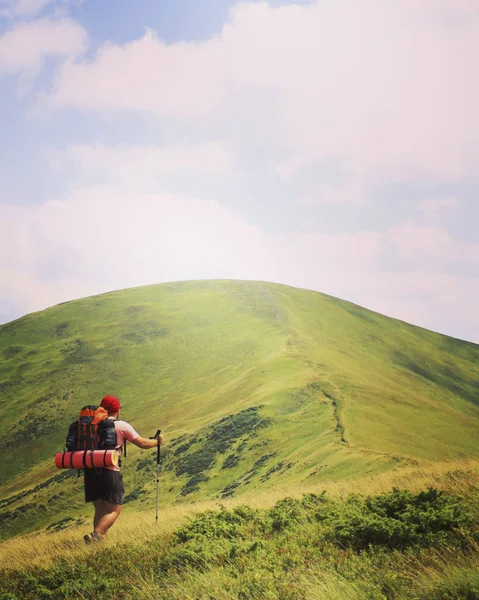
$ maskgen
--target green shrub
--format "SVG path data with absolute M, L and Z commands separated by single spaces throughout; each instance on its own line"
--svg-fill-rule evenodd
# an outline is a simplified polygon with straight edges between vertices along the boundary
M 291 498 L 285 498 L 277 503 L 273 508 L 268 511 L 268 518 L 269 518 L 272 530 L 279 532 L 299 523 L 304 522 L 305 518 L 304 509 L 300 500 L 295 500 Z
M 219 538 L 234 539 L 242 535 L 241 530 L 251 522 L 257 519 L 258 511 L 246 506 L 239 506 L 234 509 L 229 511 L 222 507 L 221 512 L 207 511 L 196 516 L 187 523 L 175 531 L 174 535 L 177 540 L 182 543 L 192 540 L 203 540 Z
M 199 544 L 193 547 L 178 548 L 173 551 L 169 556 L 164 559 L 160 565 L 160 571 L 166 572 L 171 569 L 180 570 L 189 567 L 198 570 L 202 572 L 208 569 L 211 561 L 211 557 L 205 555 L 204 548 Z
M 210 479 L 204 475 L 200 473 L 200 474 L 195 475 L 188 480 L 181 490 L 180 495 L 185 496 L 189 494 L 199 490 L 199 483 L 205 482 Z
M 426 492 L 415 494 L 406 490 L 394 489 L 389 493 L 374 497 L 368 497 L 364 501 L 357 497 L 351 497 L 342 511 L 338 511 L 331 521 L 334 539 L 340 546 L 352 548 L 359 551 L 378 545 L 393 549 L 403 549 L 414 544 L 428 546 L 445 538 L 446 534 L 461 526 L 472 522 L 472 515 L 462 506 L 457 498 L 446 496 L 443 492 L 431 488 Z
M 235 454 L 231 454 L 226 457 L 226 458 L 222 466 L 222 469 L 227 469 L 235 467 L 239 462 L 239 457 Z

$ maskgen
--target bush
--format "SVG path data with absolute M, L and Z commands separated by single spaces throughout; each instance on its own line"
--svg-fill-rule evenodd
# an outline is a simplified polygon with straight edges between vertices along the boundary
M 241 530 L 253 521 L 257 519 L 258 511 L 246 506 L 239 506 L 230 511 L 223 508 L 220 512 L 207 511 L 199 515 L 192 519 L 186 524 L 178 529 L 174 534 L 177 540 L 182 543 L 192 540 L 203 541 L 220 538 L 233 539 L 243 536 Z
M 282 531 L 299 523 L 304 522 L 305 518 L 305 512 L 301 501 L 290 498 L 285 498 L 277 503 L 268 513 L 271 525 L 272 531 Z
M 357 497 L 350 498 L 343 511 L 337 513 L 332 523 L 333 538 L 342 547 L 350 547 L 356 550 L 363 550 L 371 546 L 384 546 L 390 549 L 403 549 L 414 544 L 425 546 L 438 542 L 454 529 L 472 522 L 472 515 L 463 508 L 457 498 L 447 496 L 441 491 L 431 488 L 426 492 L 415 494 L 406 490 L 393 489 L 392 492 L 375 497 L 369 497 L 364 501 Z

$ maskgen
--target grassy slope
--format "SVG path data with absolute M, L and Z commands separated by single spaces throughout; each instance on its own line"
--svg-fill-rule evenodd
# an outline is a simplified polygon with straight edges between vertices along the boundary
M 410 527 L 394 529 L 394 522 L 377 519 L 372 511 L 364 520 L 355 508 L 361 506 L 358 496 L 345 502 L 351 488 L 347 482 L 318 483 L 309 487 L 307 497 L 297 487 L 288 499 L 275 490 L 221 501 L 203 501 L 196 504 L 162 507 L 158 527 L 152 526 L 154 515 L 125 511 L 120 526 L 113 528 L 104 544 L 87 547 L 81 538 L 86 529 L 71 527 L 64 531 L 48 531 L 6 541 L 0 545 L 0 577 L 3 582 L 0 599 L 53 599 L 178 599 L 231 600 L 239 598 L 297 600 L 329 599 L 388 600 L 476 600 L 479 596 L 479 461 L 462 461 L 432 464 L 425 468 L 409 466 L 370 477 L 359 477 L 354 482 L 354 492 L 374 497 L 396 488 L 410 490 L 406 497 L 432 487 L 442 491 L 448 503 L 456 496 L 459 510 L 447 509 L 438 514 L 435 501 L 422 509 L 399 502 L 390 503 L 386 516 L 418 527 L 419 539 L 407 541 Z M 371 551 L 359 549 L 366 537 L 373 545 Z M 456 518 L 463 520 L 459 529 L 449 527 Z M 337 518 L 327 510 L 334 506 L 338 509 Z
M 84 515 L 79 479 L 59 480 L 62 475 L 52 465 L 52 455 L 62 448 L 66 429 L 84 403 L 98 402 L 105 393 L 115 393 L 122 399 L 123 415 L 145 437 L 161 427 L 166 437 L 162 483 L 162 503 L 245 493 L 260 487 L 293 486 L 378 472 L 412 461 L 477 457 L 478 418 L 479 347 L 417 328 L 318 293 L 259 282 L 210 281 L 167 284 L 115 292 L 60 305 L 0 327 L 0 449 L 4 457 L 1 474 L 0 511 L 7 535 L 71 515 L 73 509 Z M 127 489 L 140 507 L 147 507 L 154 492 L 153 456 L 132 447 L 126 462 L 125 475 Z

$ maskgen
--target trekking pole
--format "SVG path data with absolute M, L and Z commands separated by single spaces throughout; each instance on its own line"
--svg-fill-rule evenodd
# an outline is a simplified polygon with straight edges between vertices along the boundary
M 158 525 L 158 520 L 159 498 L 159 484 L 160 462 L 160 440 L 161 430 L 157 430 L 156 434 L 149 439 L 158 439 L 157 452 L 157 468 L 156 491 L 156 525 Z

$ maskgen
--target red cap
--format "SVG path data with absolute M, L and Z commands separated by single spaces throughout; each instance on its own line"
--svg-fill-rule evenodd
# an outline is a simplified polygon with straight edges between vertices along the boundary
M 100 406 L 104 408 L 110 413 L 115 413 L 119 411 L 120 409 L 120 403 L 118 399 L 114 396 L 112 395 L 106 395 L 102 400 Z

